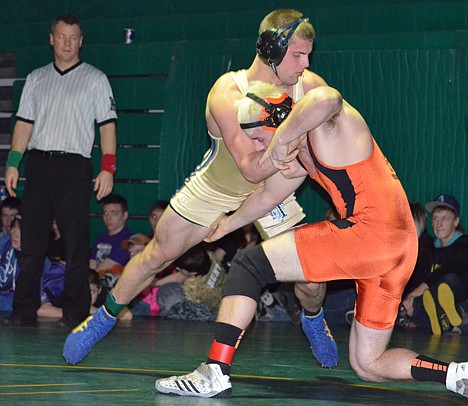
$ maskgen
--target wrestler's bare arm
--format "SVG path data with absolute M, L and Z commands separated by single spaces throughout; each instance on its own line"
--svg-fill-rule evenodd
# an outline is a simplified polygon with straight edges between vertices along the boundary
M 303 76 L 303 85 L 304 93 L 306 93 L 311 90 L 320 86 L 328 86 L 328 85 L 324 79 L 316 73 L 309 70 L 305 70 Z
M 247 137 L 240 127 L 237 118 L 237 114 L 234 106 L 235 102 L 243 97 L 232 79 L 229 75 L 223 75 L 215 84 L 210 92 L 207 102 L 207 119 L 208 127 L 212 135 L 223 138 L 227 148 L 233 157 L 242 175 L 249 181 L 253 183 L 258 183 L 266 179 L 277 171 L 270 159 L 261 159 L 266 155 L 266 151 L 257 151 L 257 147 L 253 141 Z
M 327 86 L 322 86 L 313 89 L 306 93 L 304 97 L 296 103 L 294 108 L 287 118 L 277 130 L 269 147 L 268 151 L 273 161 L 274 165 L 280 169 L 285 169 L 285 164 L 292 159 L 291 153 L 295 148 L 297 139 L 303 137 L 307 132 L 315 129 L 335 116 L 341 111 L 343 100 L 339 92 L 332 88 Z

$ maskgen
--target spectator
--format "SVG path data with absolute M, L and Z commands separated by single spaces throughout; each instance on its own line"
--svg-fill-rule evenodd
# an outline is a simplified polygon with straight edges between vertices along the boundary
M 423 205 L 419 202 L 411 202 L 410 206 L 415 223 L 418 236 L 418 255 L 416 265 L 411 277 L 406 286 L 403 295 L 403 299 L 424 281 L 428 275 L 431 265 L 429 251 L 433 245 L 434 239 L 427 231 L 427 224 L 426 211 Z
M 123 241 L 121 245 L 123 249 L 127 250 L 129 252 L 129 256 L 132 257 L 143 250 L 150 240 L 151 239 L 147 236 L 143 234 L 139 233 L 135 234 L 134 234 L 128 239 Z
M 177 271 L 152 283 L 154 287 L 145 290 L 143 294 L 129 305 L 135 316 L 160 316 L 175 319 L 181 319 L 205 321 L 214 320 L 221 300 L 221 293 L 226 273 L 220 264 L 209 255 L 204 243 L 200 243 L 190 249 L 173 263 Z
M 19 214 L 17 215 L 10 225 L 11 232 L 4 235 L 0 238 L 0 311 L 2 315 L 10 315 L 12 312 L 13 298 L 17 280 L 19 273 L 19 266 L 16 255 L 16 251 L 20 250 L 21 244 L 20 222 L 21 222 Z
M 94 314 L 97 310 L 97 307 L 101 306 L 105 300 L 105 296 L 107 293 L 102 286 L 98 273 L 90 268 L 88 280 L 91 294 L 91 299 L 90 314 Z M 63 318 L 63 313 L 62 308 L 53 304 L 51 301 L 44 301 L 39 309 L 37 313 L 38 317 L 49 318 Z M 124 308 L 119 315 L 119 320 L 131 320 L 133 316 L 131 312 L 128 308 Z
M 106 197 L 101 201 L 103 222 L 107 230 L 96 238 L 93 247 L 89 267 L 97 271 L 101 279 L 106 273 L 113 277 L 108 287 L 111 288 L 120 275 L 125 265 L 130 259 L 129 252 L 121 244 L 132 236 L 131 230 L 126 225 L 126 221 L 128 217 L 128 210 L 127 201 L 120 195 L 113 194 Z
M 149 221 L 151 228 L 150 238 L 154 237 L 154 232 L 156 228 L 158 222 L 167 206 L 169 205 L 169 202 L 165 200 L 159 200 L 152 205 L 150 209 L 149 217 Z
M 14 299 L 14 314 L 9 321 L 20 325 L 35 324 L 41 301 L 39 296 L 42 265 L 46 256 L 51 223 L 56 219 L 66 245 L 67 263 L 66 281 L 67 290 L 63 308 L 65 322 L 70 327 L 74 327 L 89 314 L 90 294 L 87 281 L 89 265 L 89 217 L 93 175 L 91 156 L 95 135 L 95 123 L 99 129 L 102 158 L 101 170 L 96 177 L 94 188 L 98 200 L 109 194 L 113 187 L 113 176 L 116 166 L 115 158 L 116 146 L 115 122 L 117 118 L 111 87 L 105 74 L 92 66 L 80 60 L 79 54 L 83 39 L 80 22 L 75 16 L 61 15 L 52 24 L 49 43 L 53 50 L 54 62 L 32 71 L 27 77 L 22 93 L 13 133 L 11 146 L 6 165 L 5 184 L 10 195 L 14 197 L 19 178 L 18 166 L 27 149 L 28 155 L 25 170 L 26 180 L 24 188 L 22 212 L 23 222 L 21 268 Z
M 0 312 L 5 315 L 11 315 L 13 308 L 13 300 L 15 292 L 17 279 L 20 273 L 20 266 L 17 260 L 18 252 L 22 251 L 21 242 L 21 217 L 18 215 L 12 223 L 11 234 L 4 235 L 0 240 Z M 52 262 L 46 257 L 42 270 L 42 274 L 40 294 L 41 298 L 47 298 L 47 300 L 56 304 L 63 302 L 64 292 L 65 266 L 59 262 Z
M 434 335 L 451 332 L 454 327 L 460 327 L 463 322 L 464 311 L 468 310 L 466 300 L 468 296 L 468 236 L 462 233 L 459 227 L 460 221 L 459 213 L 460 207 L 458 202 L 453 196 L 445 195 L 440 195 L 433 201 L 426 204 L 426 210 L 431 213 L 433 231 L 436 238 L 427 251 L 428 263 L 424 280 L 408 294 L 403 303 L 409 318 L 407 328 L 413 328 L 418 327 L 423 328 L 430 327 Z
M 4 199 L 1 203 L 1 216 L 2 228 L 0 233 L 0 237 L 10 233 L 11 228 L 12 224 L 16 217 L 16 216 L 21 214 L 22 199 L 15 197 L 9 196 Z

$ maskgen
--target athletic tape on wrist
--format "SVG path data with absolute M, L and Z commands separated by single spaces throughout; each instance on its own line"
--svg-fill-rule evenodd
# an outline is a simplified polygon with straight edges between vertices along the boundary
M 235 354 L 236 348 L 225 344 L 219 343 L 215 339 L 211 347 L 210 352 L 208 357 L 213 360 L 221 362 L 225 364 L 231 365 L 232 360 Z
M 101 171 L 106 171 L 112 174 L 116 174 L 116 155 L 110 154 L 105 154 L 102 156 L 101 167 Z
M 20 152 L 16 150 L 10 150 L 8 156 L 6 164 L 6 167 L 11 167 L 18 168 L 23 156 L 24 155 Z

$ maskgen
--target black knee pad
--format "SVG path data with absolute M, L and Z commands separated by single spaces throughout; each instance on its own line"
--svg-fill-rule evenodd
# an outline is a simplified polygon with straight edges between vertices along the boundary
M 223 293 L 223 297 L 237 295 L 247 296 L 258 302 L 262 290 L 264 286 L 278 282 L 272 267 L 261 245 L 239 251 L 235 256 L 228 274 L 226 284 Z

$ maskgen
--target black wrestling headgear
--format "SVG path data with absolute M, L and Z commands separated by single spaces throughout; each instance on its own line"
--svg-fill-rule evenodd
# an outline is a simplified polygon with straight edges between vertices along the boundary
M 257 53 L 264 62 L 270 65 L 276 74 L 276 68 L 282 61 L 287 51 L 289 40 L 301 22 L 309 20 L 307 19 L 309 18 L 301 17 L 281 28 L 274 30 L 270 29 L 263 32 L 258 36 L 256 47 Z M 289 32 L 286 36 L 282 34 L 290 28 Z

